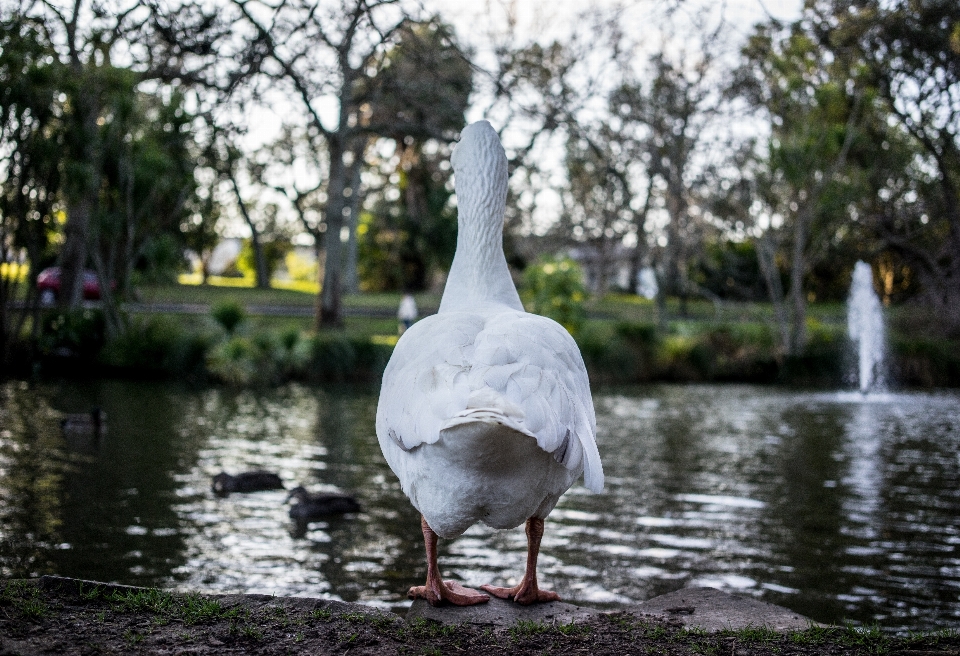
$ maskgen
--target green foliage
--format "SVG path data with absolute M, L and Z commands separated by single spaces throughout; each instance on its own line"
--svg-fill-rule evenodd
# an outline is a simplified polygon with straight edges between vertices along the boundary
M 216 303 L 211 310 L 211 315 L 223 328 L 229 335 L 233 335 L 237 327 L 246 317 L 246 312 L 243 306 L 239 302 L 227 299 Z
M 105 323 L 103 313 L 97 310 L 84 309 L 72 311 L 53 310 L 45 313 L 42 318 L 39 344 L 40 352 L 47 356 L 70 357 L 93 361 L 104 346 L 106 340 Z
M 57 79 L 62 70 L 47 63 L 54 53 L 50 44 L 45 42 L 43 26 L 17 12 L 4 9 L 0 15 L 0 172 L 0 263 L 16 261 L 24 252 L 32 265 L 28 285 L 32 283 L 42 264 L 48 264 L 54 257 L 54 238 L 60 228 L 57 218 L 59 199 L 57 192 L 63 181 L 59 159 L 63 149 L 63 127 L 56 103 Z M 7 309 L 10 302 L 20 294 L 20 284 L 14 276 L 0 275 L 0 340 L 0 366 L 4 366 L 14 344 L 19 341 L 18 326 L 20 313 Z
M 397 126 L 383 135 L 396 143 L 396 163 L 381 172 L 391 178 L 391 185 L 369 212 L 361 213 L 357 229 L 360 286 L 366 291 L 421 291 L 428 288 L 436 274 L 449 269 L 456 247 L 457 217 L 451 201 L 449 158 L 449 146 L 436 147 L 438 134 L 452 141 L 464 124 L 464 115 L 472 88 L 473 71 L 451 27 L 434 18 L 426 21 L 406 23 L 399 31 L 397 42 L 387 52 L 381 68 L 373 78 L 361 83 L 364 91 L 376 99 L 370 104 L 373 124 Z
M 309 376 L 311 380 L 319 381 L 344 382 L 352 377 L 356 361 L 356 353 L 351 341 L 341 335 L 330 336 L 321 334 L 312 338 L 311 356 L 309 364 Z
M 309 364 L 311 353 L 311 346 L 309 340 L 305 339 L 297 328 L 290 328 L 279 335 L 275 353 L 279 372 L 283 378 L 303 377 Z
M 956 340 L 930 337 L 898 335 L 894 334 L 891 339 L 891 350 L 897 362 L 896 373 L 896 380 L 905 385 L 918 385 L 926 387 L 942 386 L 946 384 L 956 385 L 955 381 L 960 380 L 960 343 Z
M 531 620 L 518 620 L 508 631 L 515 642 L 524 638 L 548 632 L 551 629 L 549 625 L 539 622 Z
M 639 323 L 621 322 L 616 324 L 615 331 L 617 335 L 632 345 L 648 349 L 655 348 L 659 341 L 659 335 L 656 324 L 650 323 Z
M 176 284 L 178 275 L 185 267 L 185 261 L 183 252 L 184 244 L 171 234 L 160 234 L 147 241 L 142 250 L 143 254 L 138 263 L 137 281 L 149 284 Z
M 753 241 L 714 240 L 706 244 L 703 257 L 697 259 L 696 266 L 689 277 L 702 288 L 708 290 L 718 298 L 745 301 L 762 301 L 767 299 L 767 293 L 759 267 L 755 245 Z
M 570 623 L 564 624 L 558 624 L 554 627 L 556 631 L 565 636 L 583 636 L 591 634 L 591 627 L 583 624 L 578 624 L 572 621 Z
M 441 169 L 440 164 L 448 155 L 447 151 L 425 155 L 421 145 L 407 146 L 405 157 L 413 163 L 398 172 L 398 197 L 392 200 L 385 196 L 376 203 L 370 212 L 362 212 L 357 230 L 358 244 L 358 268 L 362 290 L 367 291 L 422 291 L 428 287 L 434 274 L 449 269 L 456 249 L 457 221 L 456 213 L 450 202 L 452 195 L 447 185 L 451 171 Z
M 455 624 L 445 624 L 420 617 L 409 623 L 408 633 L 414 637 L 419 638 L 429 638 L 455 635 L 461 627 Z
M 110 603 L 115 611 L 123 613 L 151 613 L 167 619 L 176 619 L 189 626 L 214 622 L 222 618 L 227 618 L 236 613 L 225 609 L 219 601 L 211 599 L 192 593 L 181 595 L 153 588 L 127 590 L 116 590 L 100 595 L 104 600 Z
M 207 358 L 207 367 L 210 374 L 216 378 L 231 385 L 245 386 L 254 382 L 258 372 L 255 359 L 256 353 L 254 345 L 248 337 L 234 336 L 216 345 L 209 354 Z
M 10 606 L 25 619 L 36 621 L 46 616 L 50 609 L 47 603 L 43 600 L 41 591 L 33 581 L 9 581 L 0 583 L 0 608 Z
M 293 247 L 287 234 L 276 234 L 276 229 L 270 233 L 262 236 L 260 242 L 267 271 L 268 279 L 272 279 L 280 263 L 288 257 Z M 238 270 L 246 277 L 256 277 L 256 265 L 252 240 L 248 238 L 243 240 L 240 252 L 236 262 Z
M 585 319 L 584 303 L 586 292 L 583 283 L 583 274 L 578 264 L 568 258 L 559 258 L 544 256 L 524 271 L 524 283 L 522 291 L 522 298 L 532 312 L 551 318 L 565 327 L 575 337 L 582 329 Z
M 168 316 L 154 315 L 132 319 L 127 330 L 106 344 L 100 355 L 100 361 L 108 367 L 129 372 L 138 377 L 153 377 L 171 375 L 195 375 L 201 373 L 212 338 L 204 333 L 187 331 L 181 323 Z
M 676 380 L 709 380 L 712 374 L 715 358 L 715 353 L 709 344 L 697 337 L 681 335 L 670 335 L 664 338 L 660 366 L 664 369 L 665 378 Z

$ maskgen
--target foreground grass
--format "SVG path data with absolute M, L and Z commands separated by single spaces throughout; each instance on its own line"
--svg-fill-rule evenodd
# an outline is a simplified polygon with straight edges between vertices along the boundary
M 874 627 L 818 627 L 783 633 L 756 627 L 710 634 L 651 617 L 622 612 L 599 615 L 586 622 L 546 624 L 523 620 L 504 630 L 429 622 L 419 618 L 408 624 L 395 615 L 360 606 L 315 600 L 254 597 L 211 597 L 195 594 L 179 594 L 153 589 L 121 589 L 111 586 L 42 585 L 37 581 L 0 581 L 0 651 L 17 653 L 50 652 L 69 654 L 108 652 L 181 652 L 203 654 L 236 651 L 264 654 L 312 653 L 391 654 L 509 653 L 524 656 L 530 654 L 588 654 L 623 656 L 627 654 L 706 654 L 748 656 L 756 654 L 839 655 L 922 653 L 928 656 L 958 654 L 960 635 L 955 631 L 897 636 L 887 634 Z

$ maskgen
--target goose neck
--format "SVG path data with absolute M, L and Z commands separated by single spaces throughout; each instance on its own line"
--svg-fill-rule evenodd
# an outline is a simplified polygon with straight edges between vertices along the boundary
M 502 238 L 502 219 L 493 220 L 489 217 L 481 217 L 462 211 L 458 219 L 458 236 L 456 252 L 439 310 L 472 310 L 489 304 L 505 305 L 514 310 L 523 310 L 504 257 Z

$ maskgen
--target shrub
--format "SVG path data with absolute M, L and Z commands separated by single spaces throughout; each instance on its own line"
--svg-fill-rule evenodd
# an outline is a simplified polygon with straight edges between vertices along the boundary
M 355 357 L 355 368 L 361 377 L 368 380 L 380 380 L 393 351 L 394 344 L 373 341 L 356 339 L 350 341 Z
M 557 258 L 546 256 L 540 258 L 536 264 L 526 268 L 524 272 L 523 299 L 533 312 L 553 319 L 565 327 L 571 334 L 576 336 L 582 328 L 586 316 L 583 304 L 586 296 L 581 268 L 570 258 Z
M 802 354 L 788 356 L 784 358 L 780 374 L 781 380 L 794 384 L 811 385 L 826 387 L 838 387 L 843 384 L 844 350 L 846 343 L 845 326 L 829 326 L 811 318 L 808 322 L 808 345 Z
M 237 327 L 246 317 L 246 313 L 242 305 L 238 302 L 234 300 L 223 300 L 214 305 L 212 309 L 211 314 L 218 324 L 220 324 L 229 335 L 233 335 Z
M 940 386 L 960 386 L 960 342 L 944 338 L 895 336 L 891 341 L 891 353 L 893 357 L 894 378 L 897 382 L 907 385 L 918 385 L 927 387 Z
M 711 327 L 702 337 L 713 350 L 715 357 L 711 374 L 714 380 L 763 382 L 771 382 L 776 379 L 778 368 L 775 352 L 775 343 L 771 329 L 767 325 L 743 323 L 744 324 L 725 324 Z
M 671 335 L 662 340 L 663 347 L 660 353 L 660 364 L 666 377 L 675 380 L 689 381 L 694 380 L 706 380 L 711 377 L 716 359 L 716 355 L 712 347 L 699 337 L 676 335 Z
M 258 373 L 254 357 L 255 353 L 254 346 L 250 340 L 239 336 L 235 336 L 219 344 L 212 350 L 207 359 L 207 366 L 211 375 L 220 380 L 231 385 L 244 386 L 250 384 Z
M 618 331 L 607 325 L 588 325 L 576 339 L 591 379 L 599 383 L 628 383 L 645 379 L 639 362 L 634 356 L 633 350 L 627 341 L 620 336 Z
M 296 328 L 290 328 L 279 335 L 276 363 L 279 373 L 283 379 L 298 378 L 306 378 L 311 355 L 311 345 L 309 341 L 302 338 L 300 331 Z
M 105 344 L 105 321 L 102 311 L 83 309 L 71 311 L 54 310 L 46 313 L 42 316 L 39 343 L 40 353 L 48 356 L 94 360 Z
M 180 344 L 185 338 L 182 330 L 179 325 L 168 317 L 136 318 L 125 332 L 105 346 L 100 356 L 101 362 L 111 367 L 129 370 L 137 375 L 155 375 L 165 373 L 174 373 L 178 367 L 175 354 Z
M 356 354 L 350 341 L 341 335 L 331 336 L 321 334 L 313 337 L 311 341 L 309 368 L 307 376 L 309 380 L 318 381 L 344 382 L 353 376 L 356 359 Z

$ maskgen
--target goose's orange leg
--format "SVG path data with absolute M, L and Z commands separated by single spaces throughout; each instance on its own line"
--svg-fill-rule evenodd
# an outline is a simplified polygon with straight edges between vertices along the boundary
M 499 598 L 506 599 L 512 599 L 523 606 L 538 602 L 556 601 L 560 599 L 558 594 L 552 591 L 540 590 L 537 582 L 536 569 L 541 540 L 544 530 L 544 519 L 532 517 L 526 521 L 526 532 L 528 543 L 528 549 L 526 569 L 524 576 L 519 585 L 511 588 L 498 587 L 490 585 L 482 585 L 481 589 Z
M 473 605 L 489 601 L 489 596 L 472 589 L 466 587 L 455 581 L 443 581 L 440 575 L 437 560 L 437 545 L 438 537 L 428 524 L 426 518 L 421 517 L 421 526 L 424 538 L 427 560 L 427 576 L 426 585 L 411 587 L 408 592 L 408 597 L 412 599 L 419 598 L 425 598 L 433 607 L 442 604 L 444 600 L 452 604 L 462 606 Z

